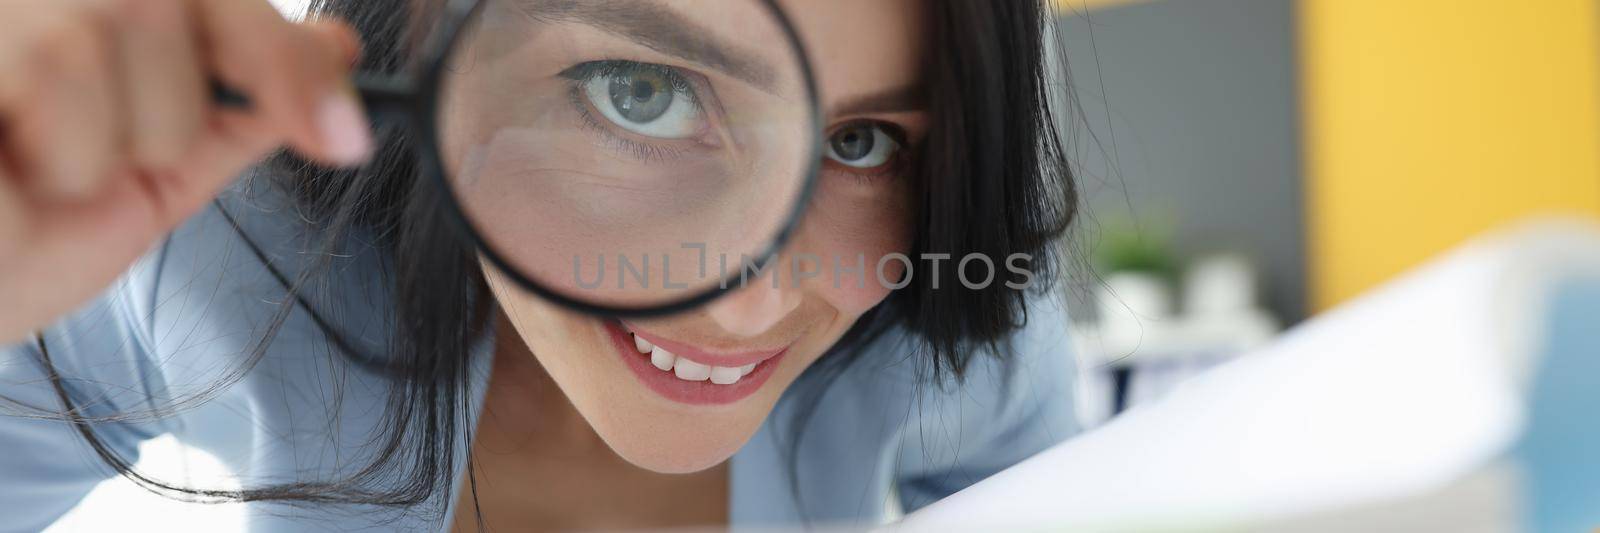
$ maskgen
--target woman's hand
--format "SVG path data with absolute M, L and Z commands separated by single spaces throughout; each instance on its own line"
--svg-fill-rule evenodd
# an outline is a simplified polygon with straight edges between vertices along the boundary
M 19 340 L 98 294 L 163 234 L 203 206 L 246 167 L 284 144 L 327 164 L 359 164 L 372 149 L 368 126 L 345 80 L 360 46 L 353 32 L 338 23 L 291 24 L 265 0 L 0 0 L 0 132 L 0 345 Z M 223 109 L 213 103 L 209 80 L 218 80 L 251 98 L 251 110 Z

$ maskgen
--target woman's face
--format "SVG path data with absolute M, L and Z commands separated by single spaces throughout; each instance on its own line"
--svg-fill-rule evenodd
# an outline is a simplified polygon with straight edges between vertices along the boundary
M 917 0 L 788 0 L 779 2 L 806 45 L 819 89 L 827 144 L 814 196 L 802 224 L 776 265 L 794 265 L 816 275 L 799 279 L 780 266 L 780 284 L 762 277 L 698 309 L 664 318 L 618 321 L 571 312 L 521 290 L 486 262 L 484 272 L 507 321 L 582 416 L 613 450 L 634 464 L 659 472 L 691 472 L 714 466 L 734 454 L 760 426 L 783 392 L 866 312 L 889 294 L 877 271 L 880 257 L 908 251 L 910 243 L 909 150 L 919 145 L 927 126 L 920 91 L 925 22 Z M 652 109 L 645 93 L 626 92 L 653 80 L 737 105 L 745 97 L 700 66 L 671 59 L 616 38 L 619 26 L 579 14 L 569 5 L 548 2 L 551 16 L 539 19 L 540 29 L 510 39 L 482 30 L 465 45 L 476 50 L 472 67 L 455 69 L 453 84 L 473 98 L 447 98 L 444 107 L 444 159 L 454 175 L 515 176 L 548 167 L 549 147 L 624 147 L 634 158 L 606 156 L 607 165 L 634 165 L 632 173 L 692 169 L 658 191 L 650 185 L 580 188 L 566 180 L 525 178 L 483 193 L 477 224 L 493 224 L 498 217 L 522 223 L 504 225 L 519 238 L 501 238 L 500 249 L 533 242 L 523 253 L 592 240 L 663 201 L 648 201 L 727 169 L 802 168 L 806 162 L 783 159 L 804 152 L 804 139 L 750 127 L 748 135 L 738 132 L 739 118 L 724 119 L 731 132 L 713 143 L 779 147 L 741 151 L 764 159 L 702 158 L 679 146 L 678 127 L 658 119 L 678 117 L 686 124 L 707 114 L 672 101 Z M 780 43 L 782 37 L 756 24 L 714 23 L 760 11 L 758 2 L 641 0 L 609 4 L 607 17 L 625 16 L 630 6 L 645 6 L 637 15 L 661 21 L 674 14 L 697 25 L 691 33 L 709 42 Z M 739 207 L 714 216 L 660 217 L 648 227 L 665 231 L 722 216 L 758 218 L 783 211 L 745 202 L 714 202 Z M 510 2 L 538 13 L 539 0 L 495 0 L 486 12 L 483 27 L 535 21 L 503 10 Z M 559 52 L 593 40 L 605 56 L 561 58 Z M 526 207 L 530 201 L 564 195 L 585 195 L 537 209 Z M 640 106 L 629 108 L 614 101 L 619 87 Z M 507 120 L 551 125 L 514 132 Z M 897 280 L 899 261 L 887 261 L 882 278 Z M 648 113 L 653 125 L 625 124 L 639 113 Z M 796 104 L 772 108 L 774 115 L 806 110 Z M 639 209 L 588 209 L 592 205 L 623 205 L 640 204 Z M 518 77 L 514 91 L 501 90 L 510 76 Z M 799 83 L 780 74 L 776 85 Z M 670 162 L 654 150 L 674 150 Z M 679 214 L 696 207 L 673 204 Z

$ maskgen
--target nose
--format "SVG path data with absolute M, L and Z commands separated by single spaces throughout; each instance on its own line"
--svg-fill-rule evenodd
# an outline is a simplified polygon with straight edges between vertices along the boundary
M 803 297 L 801 289 L 792 287 L 781 279 L 774 288 L 774 279 L 777 269 L 772 267 L 757 278 L 749 280 L 741 287 L 712 301 L 707 306 L 706 312 L 721 328 L 732 334 L 745 337 L 753 337 L 770 329 L 798 307 Z

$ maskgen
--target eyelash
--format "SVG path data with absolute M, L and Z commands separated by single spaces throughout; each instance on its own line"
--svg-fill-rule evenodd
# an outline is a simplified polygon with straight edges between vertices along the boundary
M 582 93 L 582 86 L 595 78 L 614 75 L 626 68 L 645 68 L 657 70 L 671 82 L 674 91 L 695 99 L 698 106 L 698 94 L 677 68 L 663 65 L 615 59 L 582 62 L 563 71 L 559 75 L 568 80 L 568 99 L 577 111 L 585 127 L 602 136 L 612 147 L 644 161 L 653 162 L 666 161 L 680 156 L 686 151 L 682 148 L 632 140 L 615 131 L 598 117 Z M 863 184 L 900 175 L 910 149 L 903 129 L 893 123 L 871 120 L 853 120 L 832 128 L 823 142 L 839 131 L 847 128 L 868 124 L 879 127 L 899 144 L 900 148 L 887 163 L 871 169 L 861 169 L 842 164 L 823 155 L 824 168 L 829 171 L 848 175 Z
M 913 147 L 907 143 L 907 137 L 903 128 L 893 123 L 883 121 L 863 119 L 848 121 L 831 128 L 824 139 L 826 143 L 835 134 L 848 128 L 864 125 L 872 125 L 880 128 L 897 143 L 900 147 L 887 162 L 880 166 L 868 169 L 855 168 L 836 161 L 824 155 L 824 167 L 829 171 L 845 174 L 861 183 L 870 183 L 877 180 L 895 178 L 903 174 L 905 165 L 909 159 L 907 154 Z
M 624 60 L 609 59 L 583 62 L 563 70 L 559 75 L 568 81 L 568 99 L 578 112 L 584 126 L 603 137 L 612 148 L 630 154 L 643 161 L 654 162 L 670 160 L 683 154 L 685 150 L 681 148 L 636 141 L 623 136 L 594 115 L 594 111 L 582 92 L 584 84 L 596 78 L 614 75 L 626 68 L 645 68 L 659 71 L 671 82 L 673 91 L 696 99 L 695 105 L 699 105 L 698 96 L 693 87 L 675 67 Z

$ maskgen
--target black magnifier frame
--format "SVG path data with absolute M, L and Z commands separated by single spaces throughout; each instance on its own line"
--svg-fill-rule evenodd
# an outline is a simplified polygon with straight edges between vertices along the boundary
M 414 144 L 416 163 L 448 201 L 444 203 L 458 231 L 491 263 L 520 287 L 544 299 L 573 310 L 593 315 L 620 318 L 641 318 L 668 315 L 698 307 L 738 287 L 734 283 L 742 278 L 737 274 L 730 274 L 706 290 L 666 303 L 639 307 L 605 305 L 573 297 L 554 290 L 526 276 L 488 241 L 462 207 L 461 200 L 450 185 L 440 154 L 437 110 L 449 59 L 462 34 L 481 11 L 486 0 L 450 0 L 438 16 L 438 20 L 420 48 L 422 54 L 408 76 L 385 76 L 355 75 L 353 82 L 371 120 L 376 124 L 398 124 L 421 141 Z M 779 254 L 798 229 L 813 195 L 821 165 L 823 133 L 819 99 L 814 73 L 809 57 L 791 21 L 774 0 L 760 0 L 784 31 L 780 37 L 790 45 L 799 60 L 805 94 L 805 104 L 810 106 L 810 153 L 799 195 L 785 222 L 773 236 L 767 249 L 757 256 L 759 265 L 767 265 Z M 249 107 L 248 98 L 219 85 L 214 85 L 215 100 L 222 106 Z

